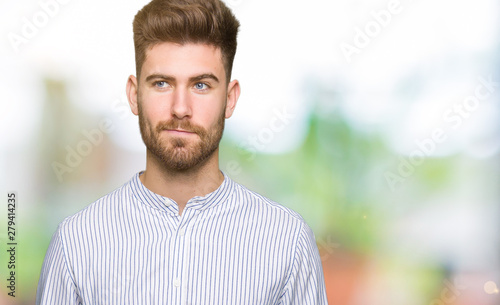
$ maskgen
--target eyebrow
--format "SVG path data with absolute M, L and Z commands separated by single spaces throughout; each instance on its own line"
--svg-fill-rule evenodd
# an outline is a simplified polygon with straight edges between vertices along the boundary
M 217 82 L 218 84 L 219 80 L 214 74 L 210 73 L 206 73 L 193 77 L 189 78 L 190 82 L 194 82 L 199 81 L 205 79 L 211 79 Z
M 169 81 L 173 81 L 176 79 L 172 76 L 161 74 L 152 74 L 148 76 L 147 76 L 145 80 L 146 82 L 150 82 L 151 80 L 158 79 L 163 79 Z
M 205 73 L 200 75 L 194 76 L 189 78 L 189 82 L 194 82 L 199 81 L 205 79 L 211 79 L 219 83 L 219 80 L 214 74 L 210 73 Z M 159 74 L 152 74 L 148 76 L 147 76 L 145 80 L 146 82 L 150 82 L 151 80 L 158 79 L 162 79 L 167 81 L 174 82 L 175 81 L 175 77 L 169 75 Z

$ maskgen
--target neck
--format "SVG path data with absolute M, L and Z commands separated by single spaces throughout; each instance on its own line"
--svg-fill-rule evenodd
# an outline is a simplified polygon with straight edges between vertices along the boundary
M 173 199 L 178 205 L 180 215 L 187 204 L 188 200 L 196 196 L 204 196 L 212 192 L 218 188 L 224 180 L 224 176 L 219 169 L 218 154 L 218 148 L 209 158 L 197 166 L 186 170 L 178 171 L 165 168 L 162 163 L 149 152 L 147 152 L 146 169 L 144 173 L 139 177 L 144 186 L 153 192 L 165 197 Z

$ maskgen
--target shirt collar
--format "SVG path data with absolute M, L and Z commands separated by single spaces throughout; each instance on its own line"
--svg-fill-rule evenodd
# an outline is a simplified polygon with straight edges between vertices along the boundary
M 155 209 L 178 215 L 178 206 L 176 202 L 170 198 L 162 196 L 153 192 L 143 185 L 139 177 L 142 173 L 142 171 L 133 176 L 129 183 L 132 191 L 136 198 L 141 202 Z M 193 208 L 191 209 L 202 210 L 209 209 L 227 201 L 234 190 L 235 184 L 225 173 L 221 171 L 224 177 L 224 180 L 218 188 L 212 192 L 204 196 L 195 196 L 188 201 L 185 209 Z

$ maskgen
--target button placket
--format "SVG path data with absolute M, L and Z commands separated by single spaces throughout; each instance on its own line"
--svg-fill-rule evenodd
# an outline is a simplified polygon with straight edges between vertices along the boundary
M 191 238 L 190 234 L 194 227 L 199 215 L 199 210 L 187 209 L 184 217 L 185 217 L 182 221 L 178 232 L 179 238 L 183 245 L 184 253 L 187 254 L 191 253 Z M 181 305 L 187 305 L 188 281 L 188 268 L 190 255 L 184 255 L 182 258 L 182 268 L 181 297 Z
M 185 288 L 186 287 L 187 273 L 186 274 L 188 262 L 185 253 L 189 253 L 189 241 L 186 235 L 187 229 L 192 219 L 195 215 L 193 212 L 186 208 L 183 213 L 178 219 L 179 220 L 176 234 L 175 241 L 174 259 L 176 268 L 174 274 L 172 283 L 175 290 L 179 293 L 178 297 L 180 297 L 181 304 L 184 304 L 186 297 L 187 292 Z

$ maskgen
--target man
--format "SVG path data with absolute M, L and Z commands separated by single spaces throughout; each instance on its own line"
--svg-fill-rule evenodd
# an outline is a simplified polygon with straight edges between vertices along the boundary
M 255 304 L 327 304 L 321 263 L 312 231 L 298 214 L 239 185 L 219 170 L 218 147 L 223 131 L 225 119 L 231 117 L 240 93 L 240 86 L 237 80 L 230 81 L 239 23 L 228 8 L 219 0 L 154 0 L 136 14 L 133 22 L 137 78 L 130 75 L 127 85 L 127 94 L 132 112 L 139 116 L 140 131 L 147 149 L 146 170 L 135 175 L 128 183 L 61 222 L 51 241 L 42 270 L 37 293 L 37 304 Z

